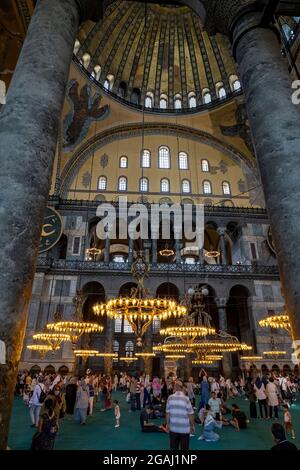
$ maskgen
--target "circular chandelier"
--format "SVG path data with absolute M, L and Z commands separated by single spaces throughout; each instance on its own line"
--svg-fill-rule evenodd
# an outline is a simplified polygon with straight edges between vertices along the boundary
M 29 350 L 36 351 L 39 353 L 41 358 L 44 358 L 47 352 L 52 351 L 52 352 L 54 351 L 52 347 L 50 345 L 44 344 L 30 344 L 32 345 L 27 345 L 27 349 Z M 59 348 L 60 347 L 55 348 L 58 350 Z
M 262 356 L 256 355 L 250 355 L 248 356 L 241 356 L 240 358 L 241 360 L 246 362 L 247 361 L 251 361 L 262 360 L 263 358 Z
M 208 251 L 205 253 L 205 257 L 210 258 L 218 258 L 216 257 L 220 256 L 220 252 L 216 250 L 211 250 L 213 251 Z
M 185 359 L 186 357 L 186 355 L 184 354 L 166 354 L 165 357 L 165 359 L 175 360 L 180 359 Z
M 139 357 L 147 359 L 147 358 L 151 358 L 156 357 L 156 354 L 153 352 L 138 352 L 134 354 L 136 355 L 135 356 L 139 358 Z
M 169 257 L 174 255 L 175 254 L 174 250 L 170 249 L 166 247 L 166 248 L 163 249 L 159 251 L 159 254 L 164 257 Z
M 133 362 L 138 360 L 138 357 L 135 356 L 131 357 L 127 356 L 129 357 L 119 357 L 119 361 L 123 361 L 127 363 Z
M 42 332 L 33 335 L 33 339 L 47 342 L 53 351 L 54 351 L 60 348 L 62 342 L 67 341 L 71 341 L 71 337 L 67 334 L 61 333 L 52 333 Z
M 259 326 L 266 328 L 269 327 L 275 329 L 284 329 L 288 331 L 290 334 L 291 327 L 289 317 L 288 315 L 283 314 L 281 315 L 274 315 L 268 316 L 263 319 L 259 321 Z
M 94 315 L 106 315 L 110 318 L 125 318 L 129 323 L 137 337 L 137 346 L 142 347 L 142 339 L 145 333 L 155 319 L 166 320 L 173 317 L 175 318 L 184 316 L 187 310 L 185 306 L 179 305 L 173 299 L 155 298 L 150 297 L 148 290 L 144 285 L 144 281 L 149 272 L 149 266 L 145 261 L 143 253 L 139 253 L 132 266 L 132 275 L 137 281 L 137 286 L 131 289 L 131 297 L 121 297 L 112 299 L 104 304 L 97 304 L 93 306 Z
M 203 360 L 199 359 L 200 360 L 196 359 L 198 360 L 192 360 L 192 364 L 195 365 L 211 365 L 215 364 L 216 361 L 209 359 L 201 359 Z
M 92 357 L 97 355 L 98 353 L 98 351 L 96 350 L 83 350 L 77 349 L 79 350 L 74 350 L 74 355 L 77 357 Z
M 60 312 L 58 310 L 55 315 L 54 322 L 46 325 L 47 329 L 56 333 L 62 333 L 68 335 L 73 345 L 73 349 L 75 348 L 75 344 L 81 336 L 85 333 L 101 333 L 105 327 L 96 323 L 81 321 L 82 313 L 83 298 L 82 291 L 78 290 L 75 297 L 73 298 L 73 302 L 75 309 L 74 313 L 71 319 L 67 321 L 63 320 Z
M 211 325 L 211 316 L 205 310 L 205 305 L 204 298 L 209 295 L 209 291 L 206 285 L 195 289 L 189 288 L 187 295 L 185 297 L 184 301 L 187 306 L 188 314 L 182 319 L 180 325 L 170 327 L 160 330 L 160 334 L 167 336 L 163 344 L 158 345 L 152 348 L 156 352 L 163 352 L 166 354 L 179 353 L 186 353 L 196 355 L 196 360 L 211 360 L 207 355 L 217 353 L 243 351 L 250 351 L 252 347 L 240 342 L 237 338 L 224 331 L 217 332 Z M 223 359 L 221 357 L 215 360 Z

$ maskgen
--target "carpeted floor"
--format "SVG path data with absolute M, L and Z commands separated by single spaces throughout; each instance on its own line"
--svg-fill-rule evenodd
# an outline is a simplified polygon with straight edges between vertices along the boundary
M 94 415 L 88 418 L 86 426 L 81 426 L 70 417 L 65 418 L 62 422 L 60 430 L 55 443 L 55 449 L 73 450 L 71 449 L 88 450 L 169 450 L 169 444 L 168 435 L 158 433 L 145 434 L 140 431 L 139 420 L 139 412 L 129 413 L 129 406 L 126 402 L 123 394 L 117 392 L 113 394 L 113 399 L 118 399 L 121 407 L 121 428 L 114 429 L 114 415 L 113 410 L 101 412 L 99 403 L 94 411 Z M 221 437 L 220 441 L 213 443 L 208 443 L 196 440 L 201 433 L 201 427 L 197 424 L 195 437 L 190 438 L 190 450 L 267 450 L 273 445 L 272 437 L 270 431 L 272 421 L 256 419 L 249 422 L 248 429 L 237 432 L 231 427 L 225 427 L 217 432 Z M 30 427 L 29 411 L 20 398 L 16 398 L 15 400 L 10 430 L 9 447 L 14 450 L 29 449 L 32 435 L 36 431 Z M 294 442 L 300 448 L 300 404 L 298 399 L 297 405 L 291 407 L 292 416 L 297 438 Z M 249 402 L 243 399 L 239 399 L 234 401 L 249 415 Z M 159 424 L 163 420 L 155 420 L 155 424 Z M 280 422 L 282 422 L 282 413 L 280 413 Z

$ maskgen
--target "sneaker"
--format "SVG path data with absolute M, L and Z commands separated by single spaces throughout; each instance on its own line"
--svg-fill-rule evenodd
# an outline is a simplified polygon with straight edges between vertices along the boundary
M 201 436 L 196 440 L 204 440 L 204 438 L 205 437 Z
M 190 437 L 195 437 L 195 434 L 190 433 Z
M 116 424 L 115 427 L 116 428 L 120 427 L 120 425 L 118 424 Z
M 296 436 L 292 436 L 292 439 L 295 440 L 296 438 Z

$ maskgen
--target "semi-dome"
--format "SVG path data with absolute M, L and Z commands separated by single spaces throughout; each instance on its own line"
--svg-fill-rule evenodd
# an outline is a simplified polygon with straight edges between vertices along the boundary
M 228 39 L 220 34 L 211 37 L 205 32 L 199 16 L 186 6 L 148 4 L 118 0 L 112 2 L 107 9 L 104 18 L 97 23 L 87 22 L 82 25 L 74 49 L 75 56 L 89 73 L 92 79 L 96 80 L 109 92 L 135 106 L 145 106 L 149 110 L 186 111 L 221 103 L 233 94 L 240 92 L 240 86 Z

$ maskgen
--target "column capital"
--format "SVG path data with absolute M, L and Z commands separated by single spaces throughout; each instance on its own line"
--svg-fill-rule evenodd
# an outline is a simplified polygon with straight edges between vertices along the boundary
M 224 227 L 219 227 L 218 229 L 217 227 L 217 232 L 220 236 L 225 235 L 226 231 L 226 228 Z
M 223 308 L 226 307 L 227 299 L 228 301 L 227 297 L 218 297 L 220 298 L 216 298 L 215 300 L 217 304 L 218 309 L 219 308 Z
M 109 5 L 114 0 L 74 0 L 78 6 L 80 13 L 80 21 L 83 22 L 87 20 L 91 20 L 96 22 L 103 18 L 104 13 Z

